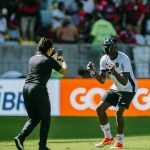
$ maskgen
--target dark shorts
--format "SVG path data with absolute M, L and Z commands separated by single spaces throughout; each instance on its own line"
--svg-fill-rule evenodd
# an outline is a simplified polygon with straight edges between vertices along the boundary
M 128 92 L 118 91 L 112 90 L 108 90 L 105 94 L 102 99 L 102 101 L 107 102 L 112 106 L 117 106 L 117 105 L 125 108 L 128 109 L 130 104 L 136 93 L 134 92 Z

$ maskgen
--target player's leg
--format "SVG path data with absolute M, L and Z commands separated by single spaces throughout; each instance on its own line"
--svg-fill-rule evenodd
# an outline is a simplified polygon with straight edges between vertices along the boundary
M 108 121 L 108 118 L 106 112 L 107 108 L 111 107 L 110 106 L 110 104 L 106 102 L 102 102 L 100 106 L 96 109 L 100 124 L 100 126 L 104 134 L 105 138 L 111 138 L 112 136 L 110 130 L 110 125 Z
M 110 148 L 113 149 L 118 149 L 123 148 L 124 131 L 124 120 L 123 116 L 125 109 L 128 109 L 131 102 L 135 94 L 135 93 L 126 92 L 122 92 L 121 91 L 119 100 L 118 105 L 118 110 L 116 112 L 116 122 L 117 134 L 116 136 L 117 140 L 116 144 L 112 147 Z
M 23 93 L 25 106 L 28 114 L 29 119 L 24 126 L 21 132 L 23 132 L 20 134 L 24 137 L 26 137 L 30 134 L 40 121 L 40 117 L 34 102 L 35 101 L 35 97 L 33 95 L 37 96 L 36 95 L 36 85 L 33 85 L 35 84 L 29 85 L 27 84 L 24 88 Z
M 124 132 L 123 134 L 124 126 L 124 121 L 123 114 L 125 110 L 126 109 L 120 106 L 116 112 L 116 121 L 117 135 L 116 134 L 117 141 L 114 146 L 111 147 L 111 149 L 118 149 L 123 148 L 123 144 Z
M 125 110 L 125 108 L 124 108 L 120 106 L 119 105 L 119 108 L 116 112 L 116 123 L 117 133 L 119 134 L 123 134 L 124 126 L 124 121 L 123 114 Z
M 25 85 L 23 91 L 24 101 L 25 105 L 29 118 L 29 119 L 25 124 L 23 128 L 19 134 L 14 138 L 16 144 L 16 148 L 17 146 L 18 150 L 22 150 L 24 149 L 23 147 L 23 143 L 25 139 L 33 130 L 38 123 L 39 123 L 40 119 L 38 114 L 37 113 L 36 107 L 35 109 L 33 102 L 32 104 L 32 99 L 30 99 L 28 92 L 29 89 L 28 89 L 27 85 Z
M 49 98 L 47 90 L 47 88 L 43 86 L 42 86 L 40 87 L 39 88 L 40 92 L 37 94 L 36 103 L 37 108 L 38 106 L 38 111 L 41 119 L 40 132 L 39 150 L 50 150 L 46 147 L 48 135 L 51 121 L 51 111 Z
M 97 147 L 99 147 L 97 148 L 103 147 L 107 145 L 111 144 L 115 141 L 114 140 L 111 134 L 110 125 L 108 121 L 108 118 L 106 112 L 107 108 L 110 107 L 110 104 L 106 102 L 102 102 L 100 106 L 98 107 L 96 111 L 97 111 L 98 119 L 99 117 L 100 126 L 104 134 L 104 136 L 105 138 L 99 143 L 95 145 Z
M 99 143 L 94 146 L 98 147 L 102 147 L 106 145 L 112 144 L 114 141 L 114 139 L 111 134 L 110 125 L 108 121 L 108 117 L 107 116 L 106 111 L 109 107 L 113 105 L 113 106 L 117 106 L 115 105 L 117 104 L 116 97 L 118 98 L 118 94 L 117 96 L 116 93 L 111 90 L 109 90 L 104 96 L 102 99 L 102 103 L 100 105 L 97 109 L 96 112 L 97 110 L 98 119 L 99 117 L 100 126 L 104 134 L 105 138 Z
M 103 101 L 100 105 L 101 106 L 98 106 L 96 110 L 99 121 L 102 126 L 107 124 L 108 122 L 108 118 L 106 112 L 107 108 L 111 107 L 109 106 L 111 105 L 107 102 Z

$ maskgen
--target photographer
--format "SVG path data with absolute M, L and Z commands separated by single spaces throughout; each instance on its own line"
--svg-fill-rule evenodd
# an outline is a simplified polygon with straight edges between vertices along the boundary
M 29 62 L 28 73 L 23 90 L 23 94 L 25 106 L 28 114 L 29 119 L 26 123 L 21 131 L 14 139 L 18 150 L 23 150 L 23 141 L 24 143 L 26 137 L 30 134 L 37 125 L 38 123 L 42 123 L 40 125 L 40 133 L 39 150 L 50 150 L 50 149 L 46 147 L 47 140 L 49 129 L 51 122 L 51 117 L 50 115 L 51 111 L 49 98 L 47 89 L 46 85 L 48 81 L 52 71 L 52 69 L 54 69 L 60 73 L 64 75 L 66 75 L 68 71 L 66 63 L 63 57 L 56 54 L 52 56 L 51 55 L 53 51 L 54 50 L 52 41 L 50 39 L 42 38 L 41 39 L 38 44 L 38 49 L 35 55 L 30 58 Z M 57 61 L 57 60 L 61 61 L 63 65 L 60 65 Z

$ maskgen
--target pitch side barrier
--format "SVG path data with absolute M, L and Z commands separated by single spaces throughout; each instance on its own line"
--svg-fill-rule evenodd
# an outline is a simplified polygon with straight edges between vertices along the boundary
M 96 116 L 96 111 L 97 106 L 101 103 L 101 99 L 104 94 L 109 88 L 112 85 L 111 80 L 107 80 L 105 84 L 100 84 L 94 79 L 87 79 L 77 78 L 75 79 L 51 79 L 48 83 L 48 85 L 47 85 L 50 96 L 52 112 L 53 117 L 54 116 Z M 24 105 L 23 99 L 22 90 L 24 83 L 24 79 L 14 80 L 10 79 L 12 80 L 0 80 L 0 116 L 22 116 L 26 115 L 26 111 Z M 137 79 L 138 85 L 138 90 L 131 104 L 129 109 L 125 111 L 125 116 L 150 116 L 150 79 Z M 115 114 L 115 107 L 111 107 L 108 111 L 109 116 L 114 116 Z

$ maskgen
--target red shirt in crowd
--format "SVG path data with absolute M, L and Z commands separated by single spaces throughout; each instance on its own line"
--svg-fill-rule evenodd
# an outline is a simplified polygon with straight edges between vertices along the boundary
M 139 19 L 142 14 L 145 14 L 145 9 L 144 5 L 140 2 L 135 3 L 131 2 L 128 2 L 125 6 L 126 21 L 126 23 L 129 23 L 133 25 L 137 25 L 137 23 Z
M 122 31 L 119 35 L 119 39 L 124 43 L 131 43 L 129 44 L 133 43 L 131 44 L 136 43 L 136 40 L 134 32 L 130 31 Z

